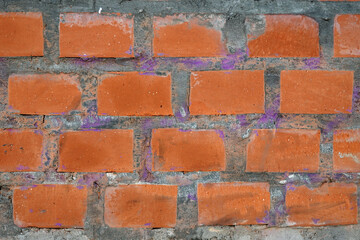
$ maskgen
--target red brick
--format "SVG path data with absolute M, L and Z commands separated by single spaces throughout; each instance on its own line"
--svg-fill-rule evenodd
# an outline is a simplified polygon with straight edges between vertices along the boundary
M 81 100 L 81 92 L 75 76 L 63 74 L 34 74 L 32 75 L 11 75 L 9 78 L 9 102 L 10 108 L 21 114 L 61 115 L 79 108 Z
M 175 15 L 177 16 L 154 17 L 153 22 L 154 26 L 153 28 L 154 32 L 153 47 L 154 55 L 158 57 L 213 57 L 226 55 L 226 47 L 223 40 L 221 29 L 225 25 L 225 20 L 219 16 L 213 15 L 199 17 L 201 16 L 193 16 Z
M 320 137 L 320 130 L 288 129 L 254 129 L 251 135 L 250 141 L 247 147 L 247 155 L 246 172 L 315 172 L 319 170 Z
M 133 37 L 133 29 L 134 21 L 132 16 L 123 14 L 112 14 L 84 13 L 64 13 L 60 15 L 60 25 L 59 29 L 60 33 L 60 38 L 59 42 L 60 48 L 60 57 L 102 57 L 111 58 L 132 57 L 134 56 L 133 51 L 134 42 Z
M 212 183 L 198 184 L 197 196 L 198 198 L 198 221 L 200 225 L 232 225 L 255 224 L 266 224 L 268 220 L 270 208 L 270 200 L 269 183 L 236 183 Z
M 151 73 L 127 72 L 123 72 L 106 76 L 103 79 L 98 88 L 98 113 L 101 115 L 138 116 L 173 115 L 171 104 L 171 77 L 169 73 L 162 76 Z
M 152 133 L 152 138 L 153 170 L 156 171 L 180 171 L 184 172 L 201 171 L 220 171 L 225 170 L 226 163 L 225 156 L 225 150 L 221 132 L 217 132 L 214 130 L 184 130 L 173 128 L 167 129 L 154 129 Z
M 43 34 L 43 23 L 42 14 L 38 12 L 29 12 L 25 13 L 21 12 L 6 12 L 0 13 L 0 57 L 8 57 L 31 56 L 43 56 L 44 43 Z
M 62 185 L 34 185 L 30 187 L 18 187 L 14 189 L 13 202 L 13 212 L 14 222 L 17 226 L 22 227 L 56 228 L 63 228 L 84 227 L 84 223 L 86 215 L 87 203 L 87 190 L 86 186 Z
M 241 71 L 206 71 L 194 72 L 191 74 L 190 91 L 190 113 L 193 115 L 214 115 L 233 114 L 256 113 L 264 113 L 264 98 L 265 94 L 264 89 L 264 71 L 257 70 L 255 71 L 250 71 L 245 70 Z
M 360 129 L 355 129 L 353 130 L 337 130 L 334 132 L 333 149 L 333 166 L 335 171 L 340 172 L 360 172 Z
M 334 57 L 360 57 L 360 41 L 359 37 L 360 33 L 360 15 L 351 15 L 345 14 L 347 15 L 336 15 L 334 22 Z
M 267 57 L 271 58 L 286 57 L 319 57 L 319 30 L 318 23 L 313 19 L 306 16 L 298 15 L 266 15 L 261 17 L 264 25 L 259 26 L 251 21 L 247 20 L 247 25 L 249 30 L 247 35 L 248 41 L 248 45 L 250 57 Z
M 0 172 L 37 171 L 41 170 L 42 161 L 41 157 L 42 151 L 42 146 L 43 136 L 38 132 L 31 130 L 19 130 L 9 129 L 7 130 L 0 130 Z
M 133 130 L 128 130 L 118 129 L 116 130 L 92 130 L 72 132 L 66 132 L 60 136 L 60 146 L 59 167 L 58 171 L 63 172 L 133 172 Z
M 107 187 L 105 193 L 105 222 L 108 226 L 113 227 L 149 228 L 167 228 L 174 227 L 176 223 L 177 209 L 177 186 L 163 185 L 121 185 L 116 187 Z
M 352 105 L 353 83 L 354 73 L 351 71 L 332 71 L 312 70 L 308 71 L 304 70 L 293 70 L 289 71 L 281 71 L 281 88 L 280 113 L 287 113 L 312 114 L 328 114 L 345 113 L 350 114 L 352 111 Z
M 293 190 L 288 190 L 286 194 L 286 206 L 288 214 L 287 224 L 293 226 L 311 226 L 334 225 L 357 224 L 357 188 L 355 184 L 333 183 L 324 183 L 321 187 L 312 189 L 305 186 L 292 187 Z

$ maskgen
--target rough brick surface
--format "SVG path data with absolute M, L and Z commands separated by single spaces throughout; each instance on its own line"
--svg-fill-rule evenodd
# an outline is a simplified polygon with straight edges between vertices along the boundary
M 199 214 L 199 224 L 204 225 L 229 225 L 252 224 L 266 224 L 268 220 L 266 219 L 269 213 L 270 207 L 270 201 L 269 184 L 265 183 L 206 183 L 204 184 L 199 184 L 197 192 L 198 196 Z
M 153 171 L 181 171 L 185 172 L 200 171 L 218 171 L 225 170 L 225 152 L 223 140 L 221 137 L 222 133 L 211 130 L 200 130 L 198 131 L 186 130 L 171 128 L 173 129 L 154 129 L 152 135 L 152 140 L 151 144 L 153 156 Z
M 312 189 L 305 186 L 293 186 L 292 189 L 287 191 L 286 198 L 286 207 L 289 215 L 287 221 L 288 225 L 303 226 L 316 226 L 329 225 L 352 224 L 357 224 L 357 188 L 355 184 L 331 183 L 326 183 L 319 187 Z
M 225 23 L 223 18 L 217 15 L 203 16 L 194 16 L 178 15 L 176 16 L 154 17 L 154 40 L 153 38 L 154 55 L 158 57 L 206 57 L 221 56 L 226 54 L 225 46 L 222 35 L 221 29 Z
M 85 58 L 98 57 L 116 58 L 123 57 L 133 57 L 133 18 L 129 15 L 116 14 L 110 15 L 100 15 L 96 13 L 62 13 L 60 16 L 59 34 L 60 53 L 60 57 L 81 57 Z
M 338 130 L 334 132 L 333 153 L 333 166 L 335 171 L 340 172 L 360 172 L 360 129 L 354 130 Z
M 65 172 L 133 172 L 133 130 L 117 130 L 89 130 L 74 132 L 66 132 L 60 136 L 59 150 L 59 167 L 58 171 Z
M 190 80 L 190 106 L 189 110 L 192 115 L 216 115 L 233 114 L 256 113 L 264 113 L 264 71 L 202 71 L 200 72 L 192 72 Z
M 334 57 L 360 57 L 360 40 L 358 37 L 360 33 L 360 15 L 354 15 L 347 14 L 343 15 L 336 15 L 334 22 Z
M 0 239 L 230 239 L 277 239 L 360 239 L 358 188 L 360 181 L 359 144 L 360 118 L 360 76 L 359 37 L 360 1 L 250 0 L 186 0 L 118 0 L 0 0 Z
M 13 203 L 13 209 L 14 221 L 17 226 L 22 227 L 60 228 L 84 227 L 87 205 L 87 190 L 86 186 L 64 185 L 33 185 L 30 187 L 18 187 L 14 190 Z
M 41 12 L 10 12 L 6 13 L 1 11 L 0 16 L 0 57 L 9 57 L 32 56 L 43 56 L 44 45 L 43 30 L 43 20 Z
M 280 112 L 285 113 L 319 114 L 330 114 L 343 113 L 350 114 L 352 110 L 353 83 L 354 73 L 350 71 L 326 71 L 312 70 L 308 71 L 300 70 L 294 70 L 290 71 L 281 71 L 281 95 Z
M 65 114 L 80 107 L 81 96 L 81 92 L 75 76 L 63 74 L 35 74 L 33 75 L 11 75 L 9 78 L 9 108 L 13 109 L 16 113 L 25 114 L 59 115 L 61 114 Z
M 173 115 L 171 105 L 171 78 L 170 74 L 158 75 L 151 73 L 127 72 L 119 73 L 112 76 L 108 76 L 103 79 L 99 85 L 98 90 L 98 113 L 104 115 L 112 115 L 129 116 L 133 115 L 137 116 L 168 115 Z
M 319 57 L 319 30 L 318 23 L 313 19 L 306 16 L 296 15 L 264 15 L 255 20 L 248 19 L 247 23 L 248 31 L 247 35 L 248 39 L 248 44 L 250 57 L 270 57 L 274 58 L 283 57 Z
M 154 228 L 165 228 L 174 227 L 176 223 L 177 205 L 177 186 L 163 185 L 119 185 L 121 186 L 107 188 L 105 194 L 105 223 L 111 227 Z
M 30 171 L 40 171 L 42 162 L 41 158 L 43 137 L 41 132 L 38 132 L 30 130 L 22 130 L 9 129 L 5 130 L 0 130 L 0 171 L 3 172 Z
M 249 144 L 247 146 L 247 154 L 246 171 L 251 172 L 317 172 L 319 168 L 320 138 L 320 130 L 288 129 L 254 129 L 251 135 Z

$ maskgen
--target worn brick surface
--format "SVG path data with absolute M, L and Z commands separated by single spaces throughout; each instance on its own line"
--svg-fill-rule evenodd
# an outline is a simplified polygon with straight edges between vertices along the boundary
M 97 0 L 0 0 L 0 239 L 240 239 L 244 240 L 273 239 L 358 239 L 360 235 L 358 207 L 360 106 L 359 1 L 239 0 L 220 1 L 216 0 L 143 0 L 121 1 Z

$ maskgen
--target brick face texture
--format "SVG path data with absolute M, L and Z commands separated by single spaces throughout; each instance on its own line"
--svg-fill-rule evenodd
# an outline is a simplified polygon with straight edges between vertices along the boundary
M 238 0 L 221 1 L 215 0 L 190 1 L 164 0 L 111 1 L 105 0 L 64 0 L 20 1 L 0 0 L 0 239 L 306 239 L 358 239 L 360 235 L 359 214 L 360 148 L 360 1 Z

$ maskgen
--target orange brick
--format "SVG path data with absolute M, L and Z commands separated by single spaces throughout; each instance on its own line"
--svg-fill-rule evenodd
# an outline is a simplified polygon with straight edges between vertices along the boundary
M 225 170 L 226 163 L 225 162 L 225 150 L 223 141 L 220 133 L 213 130 L 184 130 L 172 128 L 167 129 L 154 129 L 152 133 L 152 138 L 153 168 L 154 171 L 180 171 L 184 172 L 201 171 L 220 171 Z
M 0 130 L 0 172 L 7 172 L 30 171 L 40 171 L 42 162 L 41 156 L 42 150 L 42 144 L 43 138 L 41 134 L 35 131 L 31 130 L 19 130 L 10 129 L 6 130 Z
M 71 132 L 66 132 L 60 136 L 60 146 L 59 167 L 58 171 L 63 172 L 133 172 L 133 130 L 128 130 L 118 129 L 116 130 L 94 130 Z
M 360 172 L 360 129 L 355 129 L 353 130 L 337 130 L 334 132 L 333 151 L 333 166 L 335 171 L 340 172 Z
M 22 227 L 56 228 L 63 228 L 84 227 L 84 223 L 86 215 L 87 203 L 87 190 L 86 186 L 62 185 L 34 185 L 30 187 L 19 187 L 15 188 L 13 198 L 13 212 L 14 222 L 17 226 Z
M 130 15 L 120 14 L 112 14 L 84 13 L 64 13 L 60 15 L 60 25 L 59 29 L 60 33 L 60 38 L 59 42 L 60 48 L 60 57 L 98 57 L 111 58 L 132 57 L 134 56 L 133 51 L 134 42 L 133 37 L 133 28 L 134 20 Z
M 223 40 L 221 29 L 225 25 L 225 20 L 219 16 L 213 15 L 199 17 L 193 16 L 175 15 L 177 16 L 154 17 L 153 22 L 154 26 L 153 28 L 154 32 L 153 47 L 154 55 L 158 57 L 213 57 L 226 55 L 226 47 Z
M 81 93 L 80 88 L 74 76 L 63 74 L 35 74 L 31 75 L 11 75 L 9 78 L 9 102 L 10 108 L 21 114 L 59 115 L 67 113 L 72 110 L 76 110 L 80 106 L 81 98 Z
M 288 129 L 254 129 L 251 135 L 250 141 L 247 147 L 247 155 L 246 172 L 315 172 L 319 170 L 320 136 L 320 130 Z
M 100 115 L 139 116 L 171 115 L 173 116 L 171 104 L 171 78 L 169 73 L 163 76 L 158 75 L 151 73 L 127 72 L 117 73 L 119 74 L 106 75 L 103 79 L 98 88 L 98 112 Z
M 332 225 L 357 224 L 357 188 L 355 184 L 331 183 L 324 183 L 321 187 L 312 189 L 305 186 L 299 186 L 292 190 L 288 190 L 286 194 L 286 207 L 289 215 L 287 221 L 288 225 L 295 226 L 313 226 Z
M 176 223 L 177 209 L 177 186 L 163 185 L 122 185 L 115 187 L 107 187 L 105 193 L 105 223 L 111 227 L 151 228 L 167 228 L 174 227 Z
M 318 23 L 313 19 L 306 16 L 298 15 L 266 15 L 261 17 L 264 25 L 258 26 L 247 19 L 247 25 L 249 30 L 247 35 L 248 41 L 248 45 L 250 57 L 267 57 L 271 58 L 286 57 L 319 57 L 319 30 Z
M 242 71 L 208 71 L 194 72 L 191 74 L 190 91 L 190 113 L 193 115 L 211 115 L 257 113 L 264 113 L 264 99 L 265 95 L 264 88 L 264 71 L 250 71 L 244 70 Z
M 270 200 L 269 183 L 236 183 L 204 183 L 198 184 L 197 196 L 198 198 L 198 221 L 200 225 L 232 225 L 255 224 L 262 224 L 267 223 L 267 220 L 270 209 Z
M 350 114 L 352 111 L 352 105 L 353 83 L 354 73 L 351 71 L 330 71 L 312 70 L 308 71 L 304 70 L 293 70 L 289 71 L 281 71 L 281 89 L 280 112 L 285 113 L 314 114 L 328 114 L 345 113 Z
M 43 23 L 42 14 L 38 12 L 29 12 L 25 13 L 21 12 L 6 12 L 0 13 L 0 57 L 8 57 L 31 56 L 43 56 L 44 43 L 43 34 Z
M 344 14 L 346 15 L 336 15 L 334 22 L 334 57 L 360 57 L 360 41 L 359 37 L 360 33 L 360 14 L 354 15 Z

